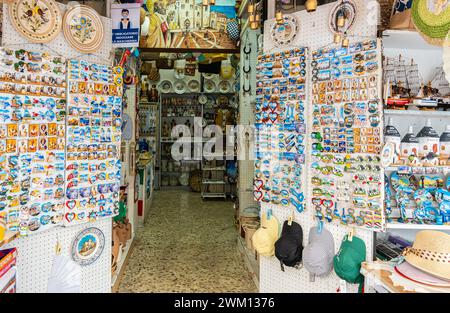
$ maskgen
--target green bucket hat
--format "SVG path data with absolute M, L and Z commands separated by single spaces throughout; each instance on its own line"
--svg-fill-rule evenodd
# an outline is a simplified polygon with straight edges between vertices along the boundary
M 355 283 L 359 284 L 359 292 L 362 292 L 363 283 L 364 279 L 363 275 L 360 273 L 361 263 L 365 261 L 366 257 L 366 248 L 365 244 L 363 240 L 357 237 L 353 236 L 351 242 L 348 238 L 348 235 L 346 235 L 343 240 L 341 244 L 340 248 L 338 252 L 334 257 L 333 264 L 334 262 L 334 268 L 337 276 L 349 283 Z

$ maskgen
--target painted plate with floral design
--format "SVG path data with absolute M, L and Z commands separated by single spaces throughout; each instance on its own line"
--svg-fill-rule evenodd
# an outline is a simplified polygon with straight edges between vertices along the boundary
M 44 43 L 49 42 L 55 38 L 60 33 L 62 25 L 62 15 L 56 2 L 52 0 L 18 0 L 9 4 L 9 12 L 10 20 L 13 26 L 19 33 L 30 41 L 36 43 Z
M 85 5 L 76 5 L 67 11 L 64 16 L 63 30 L 65 38 L 73 48 L 83 53 L 95 53 L 101 46 L 103 41 L 104 33 L 103 25 L 101 18 L 95 10 Z

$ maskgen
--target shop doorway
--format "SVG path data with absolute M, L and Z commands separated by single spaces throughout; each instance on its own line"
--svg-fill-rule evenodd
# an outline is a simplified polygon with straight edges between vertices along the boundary
M 190 56 L 173 61 L 173 68 L 169 67 L 170 60 L 160 58 L 142 64 L 141 86 L 135 90 L 135 94 L 127 94 L 128 99 L 137 99 L 134 110 L 132 105 L 126 108 L 131 120 L 135 119 L 136 131 L 132 133 L 131 140 L 136 142 L 137 157 L 128 159 L 136 168 L 134 191 L 124 190 L 124 200 L 128 210 L 136 210 L 137 225 L 132 242 L 127 247 L 127 257 L 119 256 L 116 260 L 125 260 L 123 265 L 114 267 L 114 244 L 113 254 L 113 291 L 126 292 L 257 292 L 256 277 L 246 268 L 245 259 L 239 249 L 245 246 L 244 239 L 240 235 L 240 225 L 238 221 L 238 162 L 236 154 L 237 145 L 232 127 L 236 126 L 239 112 L 235 70 L 232 65 L 232 55 L 227 55 L 215 64 L 204 67 L 198 64 L 198 58 Z

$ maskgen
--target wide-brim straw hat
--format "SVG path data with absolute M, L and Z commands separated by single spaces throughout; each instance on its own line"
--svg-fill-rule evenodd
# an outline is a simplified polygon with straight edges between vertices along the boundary
M 417 233 L 412 247 L 408 247 L 403 251 L 403 255 L 406 261 L 415 267 L 427 273 L 446 280 L 450 280 L 450 235 L 439 231 L 425 230 Z

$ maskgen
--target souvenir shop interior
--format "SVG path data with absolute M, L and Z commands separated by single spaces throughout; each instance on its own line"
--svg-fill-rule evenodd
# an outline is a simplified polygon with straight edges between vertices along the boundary
M 0 5 L 0 293 L 219 292 L 276 293 L 449 293 L 450 285 L 450 3 L 432 0 L 159 0 L 103 1 L 1 0 Z

